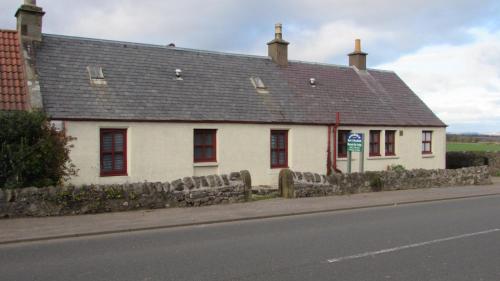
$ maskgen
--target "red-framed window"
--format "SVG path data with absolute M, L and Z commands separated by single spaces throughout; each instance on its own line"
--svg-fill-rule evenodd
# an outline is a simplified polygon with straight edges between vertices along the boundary
M 127 129 L 100 129 L 100 172 L 101 176 L 127 176 Z
M 385 133 L 385 155 L 388 156 L 394 156 L 395 154 L 395 139 L 396 131 L 394 130 L 386 130 Z
M 271 168 L 288 168 L 288 130 L 271 130 L 271 145 L 270 149 L 271 155 Z
M 338 156 L 339 158 L 343 158 L 347 157 L 347 141 L 348 135 L 350 132 L 350 130 L 339 130 L 338 133 L 338 137 L 337 148 Z
M 432 154 L 432 131 L 423 131 L 422 134 L 422 154 Z
M 370 130 L 369 135 L 369 156 L 380 156 L 380 132 L 382 131 L 378 130 Z
M 217 162 L 216 152 L 217 154 L 216 148 L 217 144 L 216 140 L 217 130 L 215 129 L 194 129 L 194 162 Z

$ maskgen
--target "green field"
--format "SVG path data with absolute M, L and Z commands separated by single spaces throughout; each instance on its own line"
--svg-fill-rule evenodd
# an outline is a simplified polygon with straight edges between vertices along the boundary
M 447 151 L 485 151 L 496 152 L 500 152 L 500 143 L 466 143 L 448 142 L 447 145 Z

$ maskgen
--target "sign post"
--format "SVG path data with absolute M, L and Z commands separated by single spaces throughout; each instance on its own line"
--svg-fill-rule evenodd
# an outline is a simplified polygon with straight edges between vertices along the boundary
M 359 172 L 362 173 L 364 172 L 364 140 L 365 142 L 364 134 L 362 133 L 360 133 L 362 141 L 361 144 L 360 157 L 359 162 L 360 160 Z
M 357 133 L 350 133 L 348 136 L 347 140 L 348 160 L 348 173 L 351 173 L 352 159 L 352 152 L 358 152 L 363 152 L 363 134 Z M 364 156 L 363 153 L 361 153 L 360 164 L 360 171 L 362 171 L 363 167 L 363 160 Z

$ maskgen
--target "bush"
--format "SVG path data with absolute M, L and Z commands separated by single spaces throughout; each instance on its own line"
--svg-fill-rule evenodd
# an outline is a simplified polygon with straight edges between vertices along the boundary
M 457 169 L 467 167 L 480 166 L 484 165 L 488 165 L 488 158 L 482 154 L 477 152 L 446 152 L 446 169 Z
M 0 187 L 11 188 L 19 188 L 33 186 L 39 187 L 59 184 L 65 179 L 77 174 L 75 167 L 71 162 L 69 158 L 69 153 L 71 137 L 65 136 L 65 132 L 58 132 L 55 128 L 51 126 L 46 115 L 42 112 L 36 111 L 32 112 L 18 111 L 0 112 Z
M 405 167 L 402 165 L 396 165 L 394 164 L 390 166 L 389 165 L 388 170 L 393 171 L 400 173 L 404 172 L 405 171 L 406 171 Z
M 382 191 L 384 184 L 383 179 L 382 179 L 380 174 L 376 172 L 367 171 L 365 174 L 368 176 L 369 180 L 369 184 L 373 192 L 378 192 Z

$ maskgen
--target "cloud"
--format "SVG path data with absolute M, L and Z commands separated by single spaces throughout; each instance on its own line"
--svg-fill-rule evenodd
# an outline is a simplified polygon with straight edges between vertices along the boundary
M 296 43 L 290 45 L 290 52 L 296 58 L 301 60 L 323 62 L 329 61 L 340 55 L 344 58 L 343 64 L 345 64 L 347 52 L 354 50 L 354 39 L 359 38 L 363 38 L 363 44 L 374 45 L 378 42 L 388 40 L 392 36 L 390 32 L 378 31 L 368 27 L 358 26 L 354 22 L 342 21 L 336 21 L 322 25 L 318 30 L 306 29 L 301 29 L 293 30 L 289 40 Z
M 472 128 L 476 125 L 479 130 L 500 131 L 500 31 L 494 32 L 480 28 L 466 30 L 475 39 L 471 42 L 459 45 L 453 45 L 445 44 L 425 47 L 412 54 L 405 55 L 392 62 L 379 65 L 379 68 L 395 70 L 409 85 L 445 122 L 449 124 L 452 131 L 465 127 Z M 490 124 L 489 128 L 484 128 L 484 124 Z
M 291 56 L 299 58 L 326 59 L 336 63 L 345 63 L 345 53 L 352 49 L 352 38 L 362 37 L 370 54 L 370 63 L 379 63 L 397 58 L 402 53 L 409 53 L 429 44 L 466 42 L 471 38 L 461 31 L 465 28 L 487 24 L 499 28 L 500 1 L 492 0 L 481 1 L 480 5 L 474 0 L 380 0 L 376 1 L 362 0 L 287 0 L 255 0 L 251 1 L 221 0 L 145 0 L 141 1 L 125 0 L 95 0 L 77 1 L 39 0 L 38 3 L 47 13 L 44 19 L 44 31 L 50 33 L 161 44 L 174 42 L 179 46 L 211 50 L 266 54 L 265 43 L 272 38 L 273 23 L 280 22 L 284 23 L 285 38 L 291 42 Z M 15 27 L 14 13 L 22 0 L 0 0 L 0 28 Z M 321 35 L 322 41 L 314 40 Z

